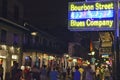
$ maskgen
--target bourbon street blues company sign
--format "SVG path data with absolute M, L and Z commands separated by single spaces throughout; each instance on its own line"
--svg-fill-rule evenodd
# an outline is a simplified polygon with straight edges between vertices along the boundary
M 69 2 L 68 9 L 68 29 L 72 31 L 100 31 L 113 30 L 115 29 L 114 22 L 115 24 L 114 18 L 115 20 L 114 13 L 115 15 L 114 6 L 114 2 L 112 1 L 106 1 L 102 2 L 81 2 L 83 3 L 79 2 Z

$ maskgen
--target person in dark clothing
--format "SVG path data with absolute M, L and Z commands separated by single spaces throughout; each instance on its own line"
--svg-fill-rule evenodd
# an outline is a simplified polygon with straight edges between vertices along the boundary
M 63 73 L 62 71 L 63 79 L 65 80 L 66 78 L 66 72 L 67 72 L 64 66 L 63 68 Z
M 15 80 L 20 80 L 22 76 L 22 70 L 21 69 L 17 69 L 14 79 Z
M 69 68 L 68 66 L 67 71 L 68 77 L 70 74 L 70 66 Z
M 25 66 L 24 73 L 25 80 L 30 80 L 30 68 L 27 66 Z
M 11 70 L 11 80 L 17 80 L 15 79 L 17 72 L 18 68 L 18 64 L 19 63 L 15 62 L 12 67 Z
M 33 79 L 38 80 L 40 79 L 40 71 L 35 64 L 32 69 L 33 76 L 32 74 Z
M 0 80 L 3 80 L 3 72 L 4 70 L 1 63 L 0 66 L 0 77 L 1 79 Z

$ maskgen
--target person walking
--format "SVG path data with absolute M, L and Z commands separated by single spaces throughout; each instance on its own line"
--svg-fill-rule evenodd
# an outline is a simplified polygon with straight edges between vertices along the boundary
M 65 67 L 64 66 L 62 72 L 63 80 L 67 79 L 66 78 L 66 73 L 67 71 Z
M 75 66 L 74 79 L 72 80 L 81 80 L 81 75 L 79 71 L 79 67 L 77 66 Z
M 98 67 L 97 66 L 96 71 L 95 78 L 96 80 L 100 80 L 100 68 Z
M 68 65 L 67 70 L 67 74 L 69 78 L 70 76 L 70 67 Z
M 43 66 L 40 71 L 41 73 L 41 80 L 46 80 L 47 74 L 46 65 L 43 65 Z
M 86 69 L 86 78 L 85 76 L 86 80 L 94 80 L 93 74 L 94 74 L 93 70 L 92 70 L 90 65 L 88 65 Z
M 81 75 L 81 80 L 83 80 L 83 74 L 84 70 L 82 66 L 79 66 L 79 71 Z
M 18 71 L 18 68 L 19 64 L 15 61 L 14 63 L 13 61 L 13 66 L 11 68 L 11 80 L 16 80 L 17 75 Z
M 104 76 L 104 80 L 110 80 L 110 69 L 109 71 L 108 66 L 106 66 L 105 69 L 104 74 L 105 72 Z
M 0 64 L 0 77 L 1 79 L 0 80 L 3 80 L 3 74 L 4 70 L 2 66 L 2 64 Z
M 73 80 L 74 76 L 75 68 L 75 66 L 73 66 L 71 71 L 72 79 Z
M 57 80 L 58 78 L 58 73 L 54 67 L 50 72 L 50 80 Z
M 30 68 L 27 66 L 25 66 L 25 68 L 23 72 L 24 72 L 24 74 L 25 80 L 30 80 L 31 76 L 30 75 Z
M 33 80 L 39 80 L 40 78 L 39 74 L 40 76 L 40 72 L 36 65 L 34 65 L 31 71 L 32 71 L 33 75 L 32 74 Z

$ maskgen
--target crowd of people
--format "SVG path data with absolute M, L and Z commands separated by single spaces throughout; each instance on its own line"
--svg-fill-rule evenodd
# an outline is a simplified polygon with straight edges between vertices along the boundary
M 14 62 L 10 72 L 11 76 L 10 79 L 13 80 L 112 80 L 112 70 L 108 65 L 102 66 L 95 66 L 95 67 L 94 71 L 92 67 L 91 66 L 91 65 L 84 66 L 82 65 L 78 65 L 70 67 L 69 65 L 69 67 L 65 67 L 65 66 L 60 67 L 59 64 L 55 66 L 48 66 L 44 65 L 40 68 L 35 65 L 31 68 L 27 66 L 25 66 L 24 70 L 23 70 L 18 67 L 20 65 L 16 62 Z M 3 69 L 1 64 L 0 69 L 0 78 L 1 78 L 0 80 L 3 80 Z

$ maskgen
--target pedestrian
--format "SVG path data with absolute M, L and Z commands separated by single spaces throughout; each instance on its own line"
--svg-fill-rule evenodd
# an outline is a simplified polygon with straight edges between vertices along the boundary
M 46 65 L 43 65 L 40 72 L 41 72 L 41 80 L 46 80 L 47 74 Z
M 67 70 L 68 78 L 70 75 L 70 67 L 68 65 Z
M 72 72 L 72 80 L 73 80 L 74 77 L 75 67 L 74 65 L 72 68 L 71 74 Z
M 75 66 L 74 79 L 75 80 L 81 80 L 81 75 L 79 71 L 79 67 L 77 66 Z
M 33 80 L 39 80 L 40 78 L 40 72 L 36 65 L 35 64 L 31 70 L 31 72 L 34 74 L 32 76 Z
M 51 68 L 50 75 L 50 80 L 58 80 L 58 73 L 54 67 L 52 70 Z
M 64 66 L 62 72 L 63 80 L 67 79 L 66 78 L 66 73 L 67 71 Z
M 83 74 L 84 70 L 82 66 L 79 66 L 79 71 L 81 75 L 81 80 L 83 80 Z
M 18 80 L 22 79 L 23 75 L 22 77 L 23 73 L 22 75 L 22 70 L 21 69 L 17 69 L 17 71 L 15 75 L 15 79 L 13 80 Z
M 0 80 L 3 80 L 3 74 L 4 70 L 2 66 L 2 64 L 0 64 L 0 77 L 1 79 Z
M 85 76 L 86 80 L 93 80 L 94 79 L 93 74 L 94 76 L 94 71 L 92 70 L 90 65 L 89 64 L 86 68 L 86 78 Z
M 95 77 L 96 80 L 100 80 L 100 68 L 98 67 L 97 66 L 95 74 L 96 72 Z
M 105 71 L 104 73 L 105 69 L 104 66 L 101 65 L 100 68 L 100 80 L 104 80 L 104 79 Z
M 26 80 L 30 80 L 30 68 L 27 66 L 25 66 L 24 72 L 24 76 Z
M 12 80 L 20 80 L 22 76 L 22 70 L 18 68 L 19 64 L 19 63 L 16 62 L 14 65 L 14 68 L 12 68 Z
M 11 68 L 11 80 L 16 80 L 17 73 L 18 69 L 18 64 L 15 60 L 13 63 L 13 66 Z
M 105 79 L 103 80 L 110 80 L 110 69 L 109 71 L 108 66 L 106 66 L 105 69 L 104 74 L 105 72 L 104 77 Z

